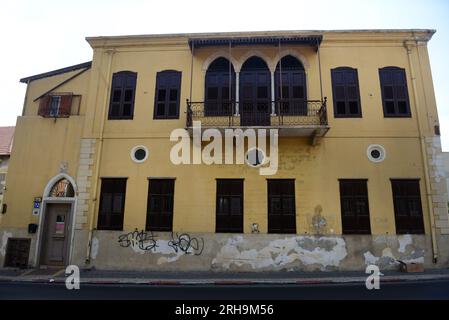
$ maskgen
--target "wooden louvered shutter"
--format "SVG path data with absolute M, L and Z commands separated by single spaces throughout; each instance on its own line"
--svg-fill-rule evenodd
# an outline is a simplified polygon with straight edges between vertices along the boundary
M 62 117 L 69 117 L 71 112 L 72 100 L 73 95 L 72 94 L 68 94 L 66 95 L 62 95 L 61 98 L 59 112 L 59 116 Z
M 48 117 L 49 115 L 50 108 L 51 96 L 47 95 L 44 95 L 40 100 L 38 112 L 38 115 L 44 117 Z

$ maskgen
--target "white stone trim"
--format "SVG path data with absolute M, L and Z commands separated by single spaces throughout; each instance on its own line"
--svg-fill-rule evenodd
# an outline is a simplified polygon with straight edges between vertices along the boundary
M 245 61 L 254 56 L 258 57 L 265 61 L 270 71 L 274 72 L 275 70 L 275 64 L 273 68 L 272 58 L 271 60 L 266 54 L 265 54 L 261 51 L 260 50 L 252 49 L 243 54 L 238 61 L 237 67 L 236 71 L 240 71 Z
M 143 145 L 138 145 L 134 147 L 133 147 L 130 152 L 130 156 L 133 162 L 134 161 L 136 163 L 141 163 L 145 162 L 148 158 L 149 154 L 149 151 L 147 147 Z M 140 160 L 139 161 L 136 157 L 135 159 L 135 152 L 140 149 L 142 149 L 145 151 L 145 155 L 144 159 Z
M 371 144 L 373 145 L 369 145 L 366 152 L 368 158 L 371 162 L 378 163 L 384 161 L 386 158 L 386 152 L 385 148 L 381 145 L 377 144 Z M 373 151 L 375 150 L 379 151 L 381 157 L 377 158 L 372 157 L 371 152 Z
M 302 64 L 305 70 L 309 69 L 310 68 L 310 64 L 305 56 L 303 55 L 299 52 L 293 49 L 285 49 L 287 50 L 282 50 L 280 53 L 278 52 L 275 57 L 274 60 L 274 68 L 276 68 L 276 66 L 281 59 L 286 56 L 290 55 L 298 59 Z
M 229 55 L 229 51 L 224 50 L 220 50 L 215 52 L 206 58 L 202 65 L 202 69 L 205 73 L 207 71 L 211 63 L 217 59 L 218 58 L 222 57 L 228 59 L 232 64 L 234 68 L 234 71 L 237 72 L 237 69 L 238 63 L 235 58 L 231 55 Z

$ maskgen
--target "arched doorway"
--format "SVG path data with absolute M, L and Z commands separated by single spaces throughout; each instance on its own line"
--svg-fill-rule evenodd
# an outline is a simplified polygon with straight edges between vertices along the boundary
M 42 204 L 42 208 L 39 225 L 39 240 L 38 238 L 39 247 L 37 251 L 38 257 L 37 261 L 39 265 L 56 266 L 63 266 L 68 264 L 70 259 L 71 244 L 73 235 L 74 209 L 76 201 L 76 188 L 73 179 L 65 174 L 60 174 L 50 180 L 44 192 Z
M 275 88 L 277 105 L 276 106 L 276 113 L 279 115 L 300 115 L 307 116 L 307 100 L 306 77 L 303 65 L 298 59 L 290 55 L 286 55 L 277 64 L 275 72 Z
M 233 102 L 235 99 L 235 72 L 232 63 L 227 59 L 223 57 L 219 57 L 212 62 L 206 71 L 205 84 L 205 116 L 228 116 L 233 114 Z
M 254 56 L 246 60 L 241 69 L 240 74 L 239 86 L 240 98 L 239 102 L 240 108 L 240 120 L 242 126 L 270 126 L 271 90 L 271 77 L 269 69 L 264 60 L 258 57 Z

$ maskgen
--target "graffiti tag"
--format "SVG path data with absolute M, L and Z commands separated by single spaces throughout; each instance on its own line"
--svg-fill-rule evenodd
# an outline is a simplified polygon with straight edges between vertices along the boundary
M 200 237 L 200 239 L 193 237 L 186 233 L 178 234 L 179 233 L 173 234 L 172 232 L 172 240 L 169 241 L 168 245 L 173 248 L 175 252 L 181 251 L 187 254 L 201 255 L 204 248 L 204 239 Z
M 142 250 L 147 251 L 154 250 L 157 246 L 157 242 L 152 232 L 147 232 L 143 230 L 139 231 L 136 228 L 135 231 L 124 234 L 119 236 L 118 242 L 121 247 L 129 247 L 138 248 Z
M 171 240 L 158 240 L 165 243 L 159 243 L 162 248 L 168 245 L 176 253 L 192 254 L 197 256 L 202 254 L 204 247 L 204 239 L 193 237 L 186 233 L 182 233 L 180 234 L 171 232 Z M 120 235 L 118 239 L 118 242 L 121 247 L 130 247 L 134 249 L 139 249 L 145 251 L 149 251 L 158 252 L 158 241 L 151 231 L 147 232 L 147 231 L 135 229 L 134 231 Z

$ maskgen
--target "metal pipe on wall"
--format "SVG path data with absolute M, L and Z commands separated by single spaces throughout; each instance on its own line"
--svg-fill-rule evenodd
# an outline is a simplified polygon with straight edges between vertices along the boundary
M 97 156 L 95 166 L 95 173 L 92 180 L 92 189 L 93 193 L 90 214 L 88 239 L 86 251 L 86 264 L 90 263 L 92 243 L 93 229 L 97 196 L 98 183 L 99 177 L 99 167 L 101 163 L 103 140 L 104 128 L 106 120 L 106 111 L 108 107 L 108 98 L 110 94 L 111 87 L 110 83 L 111 77 L 112 59 L 115 52 L 114 50 L 107 50 L 106 53 L 109 59 L 107 73 L 105 78 L 107 82 L 106 83 L 106 88 L 104 96 L 104 100 L 102 114 L 102 118 L 99 135 L 98 148 Z
M 430 224 L 431 230 L 431 234 L 433 257 L 433 262 L 436 263 L 438 259 L 438 248 L 436 240 L 435 226 L 435 222 L 433 214 L 432 200 L 430 182 L 427 153 L 425 143 L 425 137 L 422 133 L 422 126 L 419 115 L 418 110 L 418 98 L 416 80 L 411 56 L 412 52 L 411 45 L 405 42 L 404 41 L 404 46 L 407 52 L 409 66 L 412 83 L 413 94 L 418 128 L 419 137 L 421 149 L 421 153 L 424 169 L 425 182 L 426 190 L 427 202 Z M 415 50 L 418 50 L 417 46 Z

